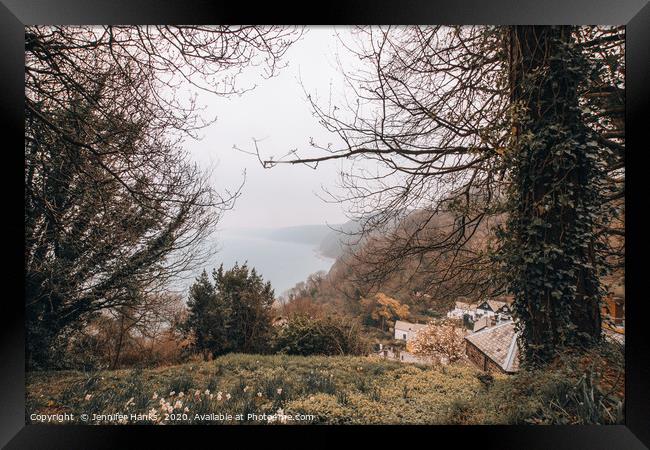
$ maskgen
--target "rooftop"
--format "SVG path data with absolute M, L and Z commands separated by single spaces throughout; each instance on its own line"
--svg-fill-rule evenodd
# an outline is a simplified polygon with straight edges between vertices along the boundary
M 485 328 L 464 338 L 475 346 L 488 357 L 501 367 L 506 372 L 516 372 L 519 368 L 519 351 L 517 343 L 517 334 L 513 321 L 509 321 L 493 327 Z
M 491 311 L 496 311 L 500 308 L 507 305 L 508 304 L 504 301 L 494 300 L 488 300 L 487 302 L 490 307 L 493 310 Z

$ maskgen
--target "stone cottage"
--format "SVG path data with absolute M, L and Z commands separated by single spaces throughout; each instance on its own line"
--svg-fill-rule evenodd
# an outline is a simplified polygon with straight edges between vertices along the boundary
M 517 339 L 518 335 L 513 322 L 509 321 L 495 326 L 484 328 L 465 337 L 466 347 L 466 353 L 469 359 L 476 365 L 483 370 L 511 374 L 519 370 L 519 360 L 520 354 Z

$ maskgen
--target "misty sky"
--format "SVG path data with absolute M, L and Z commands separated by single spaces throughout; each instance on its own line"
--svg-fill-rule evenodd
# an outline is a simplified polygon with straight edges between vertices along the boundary
M 217 121 L 202 131 L 203 138 L 197 142 L 187 142 L 186 147 L 194 158 L 204 167 L 213 166 L 213 185 L 219 192 L 226 188 L 234 188 L 241 183 L 246 169 L 246 183 L 234 209 L 227 212 L 218 227 L 222 229 L 242 227 L 276 227 L 309 224 L 340 223 L 347 221 L 341 205 L 327 203 L 317 197 L 323 185 L 334 191 L 338 183 L 338 174 L 345 163 L 336 161 L 320 164 L 316 170 L 303 165 L 279 165 L 271 169 L 263 169 L 256 157 L 234 150 L 233 145 L 246 150 L 254 150 L 252 138 L 261 140 L 258 145 L 264 154 L 278 157 L 297 147 L 304 155 L 308 154 L 310 136 L 320 142 L 331 142 L 339 147 L 340 143 L 321 126 L 313 116 L 300 83 L 300 78 L 307 91 L 327 104 L 331 91 L 339 96 L 343 94 L 343 79 L 337 64 L 337 53 L 343 66 L 355 62 L 341 45 L 337 33 L 344 39 L 350 31 L 346 28 L 312 27 L 286 53 L 283 61 L 289 64 L 275 77 L 267 80 L 256 78 L 259 86 L 240 97 L 224 98 L 205 93 L 199 95 L 198 102 L 207 106 L 206 114 L 210 117 L 217 116 Z M 245 85 L 254 71 L 249 71 L 239 80 Z

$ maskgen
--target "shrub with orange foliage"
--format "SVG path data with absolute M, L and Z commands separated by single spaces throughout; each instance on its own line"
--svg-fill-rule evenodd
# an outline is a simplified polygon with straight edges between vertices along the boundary
M 379 325 L 382 330 L 386 330 L 386 325 L 388 321 L 392 321 L 396 319 L 407 319 L 410 313 L 408 305 L 404 305 L 397 300 L 386 295 L 380 292 L 369 298 L 361 298 L 360 303 L 366 312 L 367 317 Z

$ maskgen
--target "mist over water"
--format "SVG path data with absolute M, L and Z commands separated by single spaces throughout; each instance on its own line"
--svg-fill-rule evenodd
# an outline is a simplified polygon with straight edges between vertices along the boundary
M 215 268 L 223 262 L 225 268 L 231 268 L 237 261 L 241 265 L 247 261 L 249 267 L 254 267 L 265 281 L 270 281 L 277 297 L 297 283 L 304 280 L 312 273 L 323 270 L 328 272 L 335 260 L 319 254 L 317 245 L 277 240 L 257 236 L 243 235 L 232 232 L 220 234 L 219 245 L 219 250 L 212 259 Z
M 270 281 L 277 298 L 300 281 L 305 281 L 310 274 L 323 270 L 328 271 L 336 260 L 319 254 L 318 244 L 312 243 L 304 243 L 275 239 L 251 233 L 242 233 L 235 230 L 226 230 L 218 233 L 216 237 L 216 251 L 203 266 L 209 274 L 223 263 L 225 269 L 231 269 L 237 261 L 241 267 L 246 261 L 250 269 L 255 268 L 265 281 Z M 187 279 L 179 286 L 184 295 L 188 295 L 186 291 L 203 269 L 199 269 L 193 276 Z
M 339 62 L 349 67 L 357 59 L 343 51 L 341 39 L 350 39 L 350 30 L 327 27 L 310 27 L 300 40 L 288 50 L 285 60 L 290 64 L 243 96 L 229 97 L 212 96 L 206 93 L 197 93 L 199 103 L 206 107 L 205 115 L 218 120 L 201 131 L 201 139 L 187 141 L 185 145 L 193 160 L 203 168 L 211 172 L 210 181 L 215 191 L 222 193 L 227 189 L 233 190 L 244 183 L 234 209 L 225 212 L 218 225 L 219 229 L 205 244 L 214 253 L 202 266 L 183 274 L 183 279 L 173 283 L 172 289 L 186 296 L 188 289 L 204 268 L 209 274 L 222 263 L 227 270 L 237 262 L 246 262 L 272 284 L 276 297 L 317 271 L 330 269 L 335 260 L 319 255 L 319 241 L 306 242 L 314 236 L 314 227 L 323 226 L 328 233 L 327 224 L 340 224 L 348 219 L 341 204 L 320 200 L 324 186 L 331 192 L 337 192 L 340 173 L 347 164 L 341 161 L 320 165 L 317 170 L 304 165 L 279 165 L 271 169 L 264 168 L 257 157 L 249 153 L 255 150 L 252 139 L 257 140 L 262 158 L 280 157 L 293 148 L 309 149 L 311 139 L 322 144 L 343 145 L 336 134 L 329 131 L 319 123 L 306 99 L 306 91 L 320 100 L 346 99 L 344 78 L 339 67 Z M 258 83 L 257 74 L 253 71 L 240 75 L 239 84 L 250 86 Z M 283 229 L 283 236 L 269 236 L 266 232 Z M 301 228 L 294 235 L 292 227 Z M 250 232 L 252 228 L 258 228 L 259 233 Z

